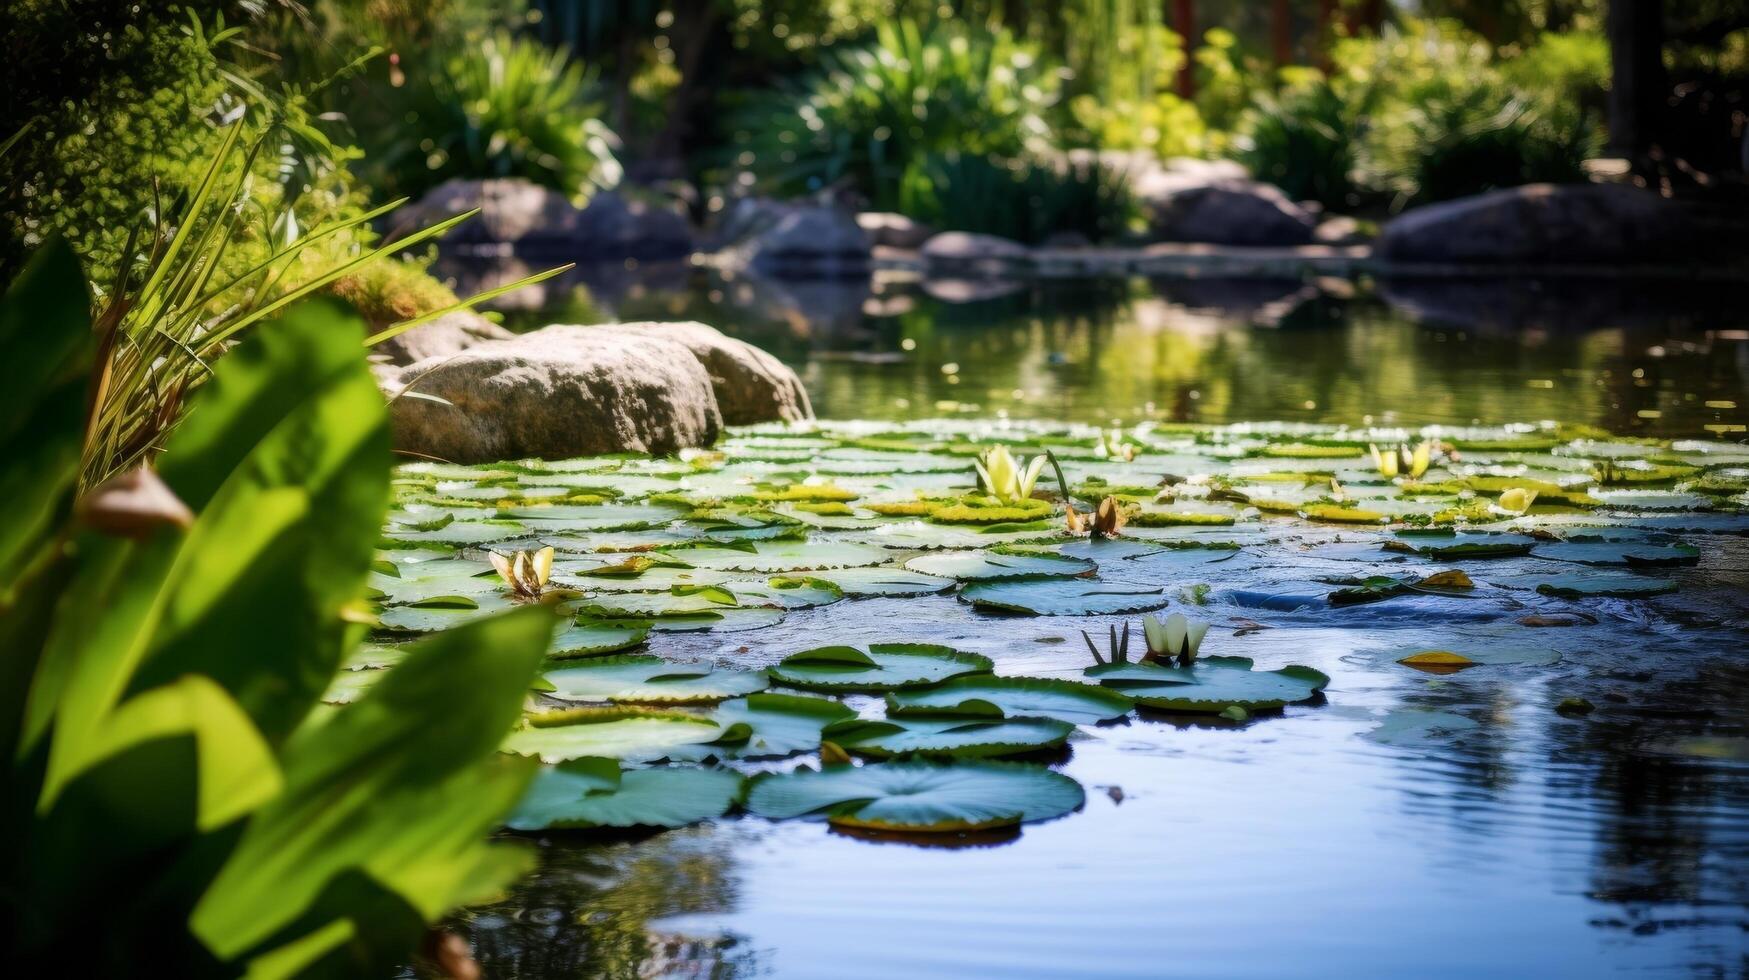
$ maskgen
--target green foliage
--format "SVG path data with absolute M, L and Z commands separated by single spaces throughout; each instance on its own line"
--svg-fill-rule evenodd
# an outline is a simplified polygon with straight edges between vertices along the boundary
M 1056 100 L 1057 79 L 1036 51 L 1000 29 L 983 29 L 954 22 L 883 21 L 871 45 L 828 54 L 824 69 L 801 82 L 757 98 L 736 116 L 736 166 L 750 170 L 774 191 L 803 194 L 832 186 L 849 186 L 869 196 L 878 208 L 893 209 L 904 172 L 929 156 L 956 152 L 966 156 L 1018 157 L 1047 140 L 1049 129 L 1043 112 Z
M 382 260 L 366 264 L 334 281 L 328 291 L 357 310 L 371 328 L 378 328 L 424 315 L 456 304 L 459 300 L 448 287 L 434 278 L 428 270 L 435 256 L 434 252 L 423 257 L 386 257 Z
M 1334 210 L 1354 205 L 1356 190 L 1353 179 L 1358 150 L 1350 108 L 1328 83 L 1320 79 L 1308 85 L 1292 87 L 1278 96 L 1263 96 L 1241 117 L 1238 159 L 1260 180 L 1275 184 L 1294 200 L 1314 200 Z
M 48 450 L 7 456 L 5 485 L 35 484 L 31 521 L 6 537 L 9 577 L 0 596 L 0 639 L 8 653 L 0 736 L 6 756 L 0 889 L 7 905 L 0 936 L 26 972 L 52 969 L 74 947 L 93 971 L 132 974 L 143 960 L 177 976 L 381 973 L 403 961 L 425 927 L 454 905 L 484 899 L 527 866 L 521 854 L 482 839 L 521 794 L 532 770 L 497 754 L 552 630 L 552 615 L 537 608 L 482 622 L 416 646 L 355 706 L 319 711 L 316 703 L 360 634 L 350 623 L 388 500 L 388 416 L 362 359 L 362 325 L 327 305 L 302 305 L 223 360 L 165 454 L 161 497 L 188 505 L 133 507 L 102 490 L 73 507 L 86 392 L 96 366 L 80 271 L 66 246 L 51 242 L 26 269 L 0 311 L 0 332 L 23 383 L 6 386 L 8 446 L 24 437 Z M 103 930 L 89 928 L 94 907 L 112 917 Z
M 375 104 L 353 118 L 369 160 L 363 174 L 385 195 L 414 197 L 451 178 L 520 177 L 583 199 L 593 187 L 617 184 L 616 138 L 601 120 L 588 73 L 563 50 L 550 50 L 537 43 L 500 30 L 482 38 L 447 35 L 406 68 L 390 67 L 391 77 L 365 86 Z
M 1030 244 L 1042 241 L 1054 232 L 1077 232 L 1096 242 L 1122 237 L 1136 209 L 1124 175 L 1094 161 L 1065 161 L 1058 166 L 1044 163 L 1008 163 L 989 157 L 951 153 L 921 157 L 907 166 L 899 182 L 897 205 L 900 212 L 938 229 L 992 234 Z

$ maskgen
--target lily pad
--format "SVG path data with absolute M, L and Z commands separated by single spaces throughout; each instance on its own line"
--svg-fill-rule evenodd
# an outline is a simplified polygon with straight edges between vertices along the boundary
M 1094 571 L 1097 565 L 1088 559 L 1039 554 L 1033 555 L 986 551 L 951 551 L 922 555 L 907 561 L 905 567 L 913 572 L 965 581 L 979 581 L 1015 578 L 1078 576 Z
M 1540 545 L 1533 551 L 1536 557 L 1589 565 L 1617 565 L 1639 567 L 1665 567 L 1698 564 L 1701 551 L 1690 544 L 1658 544 L 1640 540 L 1576 540 Z
M 737 571 L 748 571 L 769 573 L 859 567 L 878 565 L 890 560 L 893 556 L 882 548 L 840 541 L 803 539 L 805 540 L 759 541 L 748 551 L 729 548 L 701 547 L 678 550 L 671 553 L 695 567 Z
M 876 692 L 931 685 L 955 676 L 988 672 L 993 666 L 989 658 L 932 644 L 887 643 L 870 645 L 866 652 L 847 646 L 824 647 L 791 655 L 768 671 L 773 680 L 792 686 L 829 691 L 869 691 Z
M 705 717 L 676 711 L 629 707 L 591 708 L 585 707 L 545 713 L 528 718 L 523 727 L 513 730 L 503 742 L 503 751 L 537 757 L 547 762 L 559 762 L 586 757 L 612 758 L 630 761 L 651 761 L 663 758 L 673 749 L 715 741 L 724 733 L 720 725 Z
M 1169 601 L 1160 588 L 1075 578 L 1071 579 L 1033 579 L 979 583 L 963 587 L 959 597 L 979 608 L 1043 616 L 1107 615 L 1148 611 L 1166 606 Z
M 820 749 L 822 729 L 833 723 L 855 717 L 856 712 L 840 701 L 799 695 L 765 692 L 724 702 L 716 707 L 711 717 L 724 729 L 724 736 L 709 745 L 686 747 L 674 751 L 673 758 L 702 759 L 708 757 L 739 759 L 784 757 L 800 752 L 812 752 Z
M 945 591 L 955 584 L 953 579 L 927 575 L 901 568 L 875 567 L 833 570 L 814 573 L 814 577 L 829 581 L 838 586 L 847 597 L 868 597 L 872 596 L 893 597 L 931 594 Z
M 1678 585 L 1671 580 L 1623 573 L 1573 573 L 1540 578 L 1535 589 L 1541 594 L 1564 598 L 1642 598 L 1678 592 Z
M 618 655 L 600 657 L 546 671 L 543 677 L 552 687 L 548 694 L 562 700 L 623 702 L 646 704 L 685 704 L 714 702 L 763 690 L 769 682 L 763 673 L 714 667 L 708 664 L 684 664 L 671 662 L 655 655 Z
M 1235 705 L 1249 712 L 1267 711 L 1312 699 L 1331 682 L 1327 675 L 1308 667 L 1294 665 L 1271 671 L 1255 671 L 1252 659 L 1240 657 L 1204 657 L 1188 668 L 1139 663 L 1097 665 L 1086 670 L 1086 676 L 1124 693 L 1143 706 L 1169 712 L 1216 714 Z
M 622 771 L 612 759 L 582 758 L 543 768 L 505 823 L 511 830 L 525 830 L 651 827 L 675 828 L 721 816 L 733 806 L 745 785 L 742 775 L 723 769 L 670 767 Z
M 1120 692 L 1098 685 L 1055 679 L 971 675 L 955 678 L 933 687 L 917 691 L 896 692 L 887 696 L 888 717 L 904 717 L 914 714 L 957 714 L 971 717 L 1045 718 L 1077 724 L 1091 724 L 1123 717 L 1132 709 L 1132 701 Z
M 1081 807 L 1086 796 L 1076 781 L 1041 766 L 998 762 L 941 763 L 906 761 L 756 776 L 747 794 L 749 812 L 775 820 L 816 815 L 838 826 L 898 832 L 961 832 L 994 829 L 1058 817 Z
M 1061 746 L 1075 727 L 1069 723 L 1039 718 L 972 718 L 962 717 L 910 717 L 882 720 L 850 719 L 828 726 L 821 737 L 852 753 L 882 758 L 910 754 L 944 755 L 958 757 L 992 757 L 1020 754 Z
M 549 656 L 555 658 L 589 657 L 625 650 L 645 642 L 650 632 L 650 623 L 642 620 L 612 620 L 583 617 L 558 632 L 549 651 Z

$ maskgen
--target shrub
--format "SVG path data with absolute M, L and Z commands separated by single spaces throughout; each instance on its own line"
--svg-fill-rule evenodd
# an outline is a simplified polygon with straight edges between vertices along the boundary
M 1344 209 L 1357 203 L 1353 176 L 1357 162 L 1357 143 L 1348 105 L 1327 82 L 1320 79 L 1306 85 L 1291 87 L 1278 97 L 1261 97 L 1242 119 L 1238 138 L 1239 158 L 1259 180 L 1273 183 L 1295 200 L 1314 200 L 1332 209 Z
M 1017 157 L 1046 141 L 1049 131 L 1043 114 L 1056 98 L 1057 80 L 1032 47 L 1016 42 L 1006 31 L 981 29 L 954 22 L 897 20 L 880 24 L 873 45 L 825 54 L 826 68 L 799 83 L 756 98 L 736 115 L 737 166 L 751 171 L 772 190 L 794 194 L 847 185 L 867 195 L 879 209 L 894 209 L 902 175 L 929 155 Z
M 898 204 L 901 213 L 936 228 L 996 235 L 1030 244 L 1040 242 L 1054 232 L 1077 232 L 1094 241 L 1109 240 L 1125 233 L 1136 208 L 1123 175 L 1092 161 L 1067 161 L 1059 165 L 1040 163 L 1011 163 L 980 156 L 948 154 L 924 157 L 908 168 L 900 181 Z
M 368 163 L 364 174 L 386 195 L 414 197 L 450 178 L 521 177 L 581 200 L 592 188 L 618 183 L 617 140 L 601 119 L 588 74 L 567 53 L 500 31 L 479 39 L 462 38 L 435 46 L 428 55 L 405 68 L 402 84 L 372 84 L 367 91 L 379 100 L 372 110 L 354 114 Z
M 363 359 L 361 324 L 329 304 L 299 307 L 221 362 L 155 477 L 148 474 L 75 498 L 90 387 L 104 377 L 77 263 L 66 246 L 52 242 L 28 266 L 0 306 L 0 342 L 10 354 L 0 395 L 1 475 L 15 516 L 0 539 L 0 637 L 9 661 L 0 712 L 1 779 L 0 938 L 16 968 L 33 975 L 57 971 L 72 948 L 94 974 L 130 975 L 150 969 L 174 976 L 386 975 L 408 959 L 422 932 L 450 908 L 487 899 L 530 865 L 523 848 L 484 840 L 520 796 L 537 765 L 499 753 L 555 626 L 550 610 L 526 608 L 419 643 L 358 702 L 336 710 L 319 703 L 361 634 L 353 623 L 389 498 L 389 418 Z M 105 927 L 91 928 L 92 910 L 103 909 Z

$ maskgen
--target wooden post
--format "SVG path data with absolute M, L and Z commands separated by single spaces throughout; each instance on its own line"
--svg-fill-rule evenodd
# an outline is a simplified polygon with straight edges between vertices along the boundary
M 1179 96 L 1187 101 L 1196 99 L 1197 86 L 1194 55 L 1199 42 L 1194 0 L 1174 0 L 1173 30 L 1179 35 L 1182 45 L 1182 61 L 1177 74 L 1177 91 Z
M 1657 141 L 1661 105 L 1668 88 L 1662 61 L 1663 27 L 1662 0 L 1609 0 L 1606 22 L 1612 61 L 1612 84 L 1609 96 L 1610 147 L 1612 152 L 1627 159 L 1637 169 L 1644 165 L 1652 147 Z

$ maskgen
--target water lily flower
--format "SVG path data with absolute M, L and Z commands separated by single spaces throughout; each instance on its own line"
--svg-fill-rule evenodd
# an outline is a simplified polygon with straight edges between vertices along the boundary
M 1163 622 L 1151 614 L 1144 617 L 1143 624 L 1148 651 L 1147 660 L 1177 660 L 1180 666 L 1188 667 L 1194 662 L 1203 639 L 1210 627 L 1208 623 L 1191 620 L 1179 613 L 1173 613 Z
M 1113 429 L 1108 432 L 1100 431 L 1094 450 L 1097 456 L 1121 460 L 1125 462 L 1132 462 L 1136 455 L 1136 445 L 1125 442 L 1122 430 Z
M 986 492 L 1003 502 L 1012 502 L 1031 498 L 1035 484 L 1047 461 L 1044 455 L 1034 457 L 1028 462 L 1016 459 L 1004 445 L 997 445 L 983 453 L 975 465 L 980 481 Z
M 508 556 L 494 552 L 488 552 L 491 563 L 514 596 L 523 599 L 538 599 L 544 591 L 551 574 L 554 553 L 554 549 L 549 546 L 534 552 L 517 551 Z
M 1404 443 L 1381 451 L 1377 445 L 1369 444 L 1368 449 L 1380 474 L 1388 480 L 1396 479 L 1400 475 L 1406 475 L 1409 479 L 1418 480 L 1430 466 L 1434 445 L 1431 440 L 1424 440 L 1412 449 Z
M 1502 511 L 1516 515 L 1522 515 L 1528 512 L 1539 494 L 1533 489 L 1514 487 L 1503 491 L 1498 498 L 1497 507 Z

